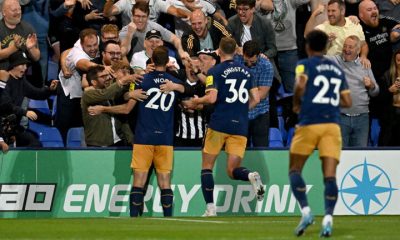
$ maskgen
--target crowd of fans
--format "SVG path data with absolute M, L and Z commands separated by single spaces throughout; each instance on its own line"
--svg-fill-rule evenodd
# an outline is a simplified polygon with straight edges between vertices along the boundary
M 204 93 L 208 70 L 219 63 L 218 46 L 222 37 L 229 36 L 235 39 L 237 48 L 235 60 L 249 67 L 260 92 L 261 102 L 249 114 L 249 146 L 268 146 L 269 127 L 278 127 L 278 114 L 282 114 L 286 130 L 296 125 L 296 115 L 292 112 L 291 96 L 294 86 L 296 61 L 305 57 L 303 36 L 316 27 L 329 35 L 327 56 L 343 69 L 346 74 L 353 100 L 353 107 L 342 111 L 341 126 L 344 146 L 367 147 L 371 118 L 378 119 L 380 125 L 379 146 L 400 146 L 400 1 L 396 0 L 332 0 L 328 2 L 323 0 L 108 0 L 0 0 L 1 6 L 0 37 L 0 112 L 1 118 L 0 147 L 5 152 L 9 145 L 36 147 L 41 145 L 37 135 L 26 126 L 30 120 L 48 124 L 53 122 L 34 109 L 28 108 L 27 99 L 47 99 L 52 95 L 57 95 L 56 100 L 50 104 L 57 105 L 54 122 L 64 141 L 70 128 L 83 126 L 87 146 L 131 146 L 134 140 L 133 131 L 135 124 L 135 105 L 150 95 L 134 86 L 143 80 L 143 75 L 154 70 L 151 56 L 157 47 L 164 45 L 169 49 L 168 73 L 179 79 L 192 97 L 201 97 Z M 214 107 L 209 106 L 193 111 L 178 103 L 175 120 L 175 146 L 201 146 L 208 119 Z M 55 77 L 50 75 L 51 61 L 59 65 L 59 74 Z M 283 113 L 278 113 L 278 104 Z

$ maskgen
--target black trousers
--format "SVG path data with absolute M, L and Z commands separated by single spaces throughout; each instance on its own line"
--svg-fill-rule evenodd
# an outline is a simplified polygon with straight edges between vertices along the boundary
M 264 113 L 258 116 L 254 119 L 253 120 L 249 120 L 248 139 L 247 146 L 260 147 L 268 147 L 269 145 L 269 127 L 270 123 L 269 116 L 269 112 Z

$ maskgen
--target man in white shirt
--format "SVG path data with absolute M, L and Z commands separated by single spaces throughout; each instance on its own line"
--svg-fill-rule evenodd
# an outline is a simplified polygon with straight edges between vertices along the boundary
M 145 50 L 143 50 L 134 54 L 130 62 L 130 66 L 135 70 L 137 69 L 144 70 L 146 69 L 146 63 L 151 56 L 152 56 L 154 49 L 158 47 L 159 46 L 163 46 L 163 40 L 160 32 L 154 29 L 147 32 L 146 35 L 144 43 Z M 171 65 L 178 69 L 180 68 L 178 64 L 177 65 L 177 60 L 173 57 L 169 56 L 169 61 L 168 65 Z
M 90 67 L 98 65 L 91 61 L 99 55 L 99 38 L 95 29 L 85 29 L 80 32 L 80 38 L 71 49 L 64 52 L 61 57 L 61 70 L 59 74 L 60 83 L 57 89 L 57 108 L 58 110 L 56 114 L 55 125 L 59 130 L 65 143 L 67 133 L 69 128 L 82 126 L 82 120 L 80 104 L 80 100 L 82 96 L 81 78 L 82 73 L 87 72 Z

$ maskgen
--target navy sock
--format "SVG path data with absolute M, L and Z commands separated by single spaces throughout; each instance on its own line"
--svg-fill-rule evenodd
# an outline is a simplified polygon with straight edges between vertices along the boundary
M 338 193 L 338 188 L 336 182 L 336 178 L 334 177 L 327 177 L 329 178 L 324 178 L 325 189 L 324 193 L 325 203 L 325 214 L 328 215 L 333 215 L 333 212 L 337 201 Z
M 247 168 L 241 167 L 237 168 L 235 168 L 232 173 L 234 179 L 237 180 L 249 181 L 248 175 L 250 172 Z
M 211 169 L 203 169 L 201 172 L 201 184 L 203 196 L 206 203 L 212 203 L 214 202 L 213 199 L 214 181 L 212 171 Z
M 143 198 L 144 200 L 143 188 L 136 187 L 132 187 L 129 199 L 130 199 L 130 216 L 133 217 L 137 217 L 142 209 L 143 209 Z
M 170 189 L 161 189 L 161 202 L 163 210 L 164 216 L 165 217 L 170 217 L 172 216 L 173 204 L 173 191 Z
M 306 193 L 306 186 L 304 181 L 302 177 L 300 172 L 296 171 L 290 171 L 289 174 L 290 183 L 292 191 L 295 197 L 299 203 L 302 209 L 303 208 L 309 205 L 308 204 Z

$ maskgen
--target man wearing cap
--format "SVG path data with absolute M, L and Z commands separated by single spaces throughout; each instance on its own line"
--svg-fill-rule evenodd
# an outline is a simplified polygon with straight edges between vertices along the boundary
M 160 46 L 163 46 L 164 44 L 160 31 L 153 29 L 146 33 L 144 44 L 145 50 L 143 50 L 134 54 L 131 59 L 130 64 L 133 69 L 138 69 L 145 70 L 146 68 L 146 63 L 151 57 L 153 53 L 154 49 Z M 177 65 L 177 60 L 173 57 L 169 56 L 169 61 L 168 65 L 172 65 L 178 69 L 180 68 L 178 64 Z
M 37 61 L 40 57 L 40 52 L 37 43 L 37 39 L 35 31 L 33 27 L 28 23 L 24 21 L 21 21 L 21 8 L 20 3 L 16 0 L 5 0 L 2 4 L 2 10 L 3 18 L 0 22 L 0 69 L 7 70 L 9 62 L 8 57 L 12 54 L 18 51 L 24 52 L 32 61 Z
M 149 7 L 147 3 L 143 2 L 137 2 L 132 9 L 132 15 L 133 13 L 132 21 L 126 26 L 122 28 L 120 32 L 121 46 L 124 50 L 123 54 L 128 54 L 132 50 L 133 53 L 138 52 L 144 50 L 144 44 L 145 36 L 147 32 L 153 29 L 158 30 L 161 34 L 163 40 L 172 44 L 176 49 L 181 59 L 189 58 L 189 54 L 182 49 L 181 40 L 174 34 L 165 28 L 158 24 L 149 20 Z
M 197 56 L 198 56 L 200 62 L 199 69 L 195 71 L 196 76 L 205 84 L 205 82 L 207 75 L 209 69 L 213 67 L 218 63 L 219 63 L 219 58 L 215 51 L 211 49 L 201 49 L 203 50 L 197 52 Z
M 24 97 L 37 100 L 42 100 L 47 99 L 56 88 L 58 80 L 52 80 L 50 87 L 36 88 L 29 83 L 25 77 L 25 73 L 27 68 L 27 64 L 30 62 L 25 53 L 19 51 L 9 56 L 9 64 L 8 71 L 10 76 L 6 86 L 1 100 L 2 103 L 8 103 L 12 105 L 12 109 L 10 113 L 16 114 L 18 124 L 23 116 L 25 116 L 34 121 L 38 119 L 38 115 L 34 111 L 28 110 L 21 107 Z M 16 139 L 16 146 L 22 146 L 38 147 L 42 145 L 35 136 L 21 127 L 17 132 Z
M 194 56 L 199 51 L 202 49 L 211 49 L 215 50 L 218 48 L 221 38 L 225 36 L 230 37 L 231 35 L 224 25 L 217 21 L 207 17 L 205 15 L 201 10 L 196 10 L 192 12 L 190 17 L 191 27 L 191 32 L 185 32 L 182 37 L 182 45 L 184 50 L 188 52 L 190 56 Z

